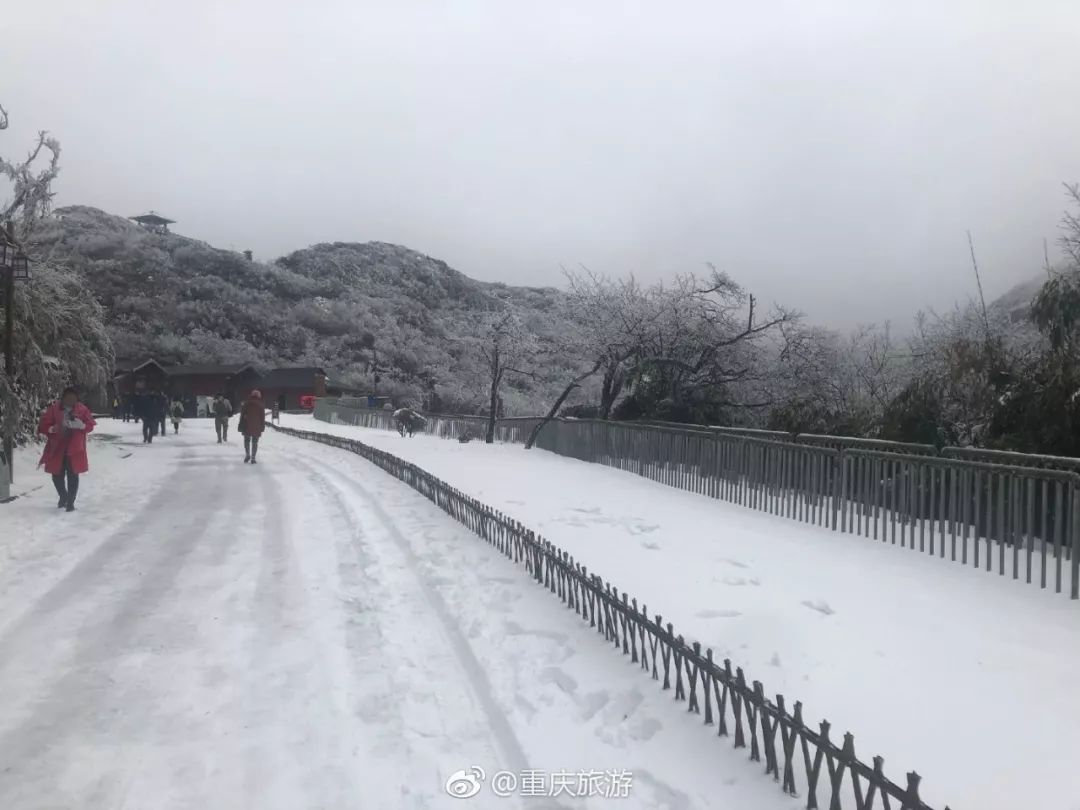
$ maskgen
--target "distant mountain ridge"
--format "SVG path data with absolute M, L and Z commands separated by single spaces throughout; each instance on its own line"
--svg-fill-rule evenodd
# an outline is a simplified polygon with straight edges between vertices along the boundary
M 565 295 L 556 289 L 521 288 L 476 281 L 434 258 L 405 247 L 381 242 L 316 244 L 265 264 L 178 234 L 156 234 L 124 218 L 85 205 L 59 208 L 34 232 L 31 243 L 38 258 L 59 261 L 81 271 L 106 310 L 108 328 L 119 360 L 153 357 L 164 363 L 253 363 L 263 366 L 320 365 L 342 384 L 373 388 L 376 371 L 380 378 L 380 393 L 391 392 L 418 404 L 434 395 L 448 408 L 478 410 L 484 402 L 484 376 L 475 342 L 484 314 L 509 305 L 518 308 L 540 340 L 541 350 L 566 323 L 559 310 Z M 533 413 L 549 401 L 555 381 L 547 382 L 523 378 L 510 381 L 504 396 L 508 413 Z M 546 369 L 558 377 L 558 368 Z

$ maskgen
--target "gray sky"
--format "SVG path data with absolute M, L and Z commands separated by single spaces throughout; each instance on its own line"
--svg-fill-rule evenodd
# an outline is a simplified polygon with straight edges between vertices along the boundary
M 12 126 L 0 139 L 2 153 L 22 152 L 37 128 L 49 128 L 65 147 L 58 204 L 88 203 L 125 216 L 152 208 L 179 221 L 177 232 L 268 258 L 320 241 L 392 241 L 435 255 L 475 278 L 533 285 L 561 284 L 561 263 L 653 281 L 715 262 L 761 298 L 797 306 L 818 322 L 839 326 L 888 318 L 905 323 L 923 305 L 945 306 L 975 289 L 964 230 L 972 229 L 989 297 L 1040 272 L 1043 236 L 1053 241 L 1064 200 L 1060 183 L 1080 179 L 1080 6 L 1076 0 L 950 0 L 895 2 L 519 2 L 196 0 L 52 0 L 11 4 L 0 18 L 0 100 L 12 115 Z

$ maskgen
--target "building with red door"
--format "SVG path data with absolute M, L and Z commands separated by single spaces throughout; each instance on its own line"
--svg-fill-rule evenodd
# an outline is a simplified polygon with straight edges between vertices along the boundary
M 141 391 L 160 391 L 185 403 L 187 416 L 197 416 L 204 412 L 208 400 L 219 393 L 224 394 L 237 408 L 255 388 L 261 391 L 267 408 L 277 404 L 281 410 L 311 410 L 312 404 L 309 398 L 327 396 L 328 384 L 326 372 L 320 367 L 299 367 L 277 368 L 262 374 L 251 364 L 213 364 L 167 365 L 151 359 L 138 362 L 121 364 L 114 376 L 112 388 L 115 396 L 121 399 Z
M 303 397 L 325 397 L 327 393 L 327 379 L 325 371 L 318 367 L 275 368 L 263 376 L 258 385 L 267 408 L 276 404 L 281 410 L 304 410 Z

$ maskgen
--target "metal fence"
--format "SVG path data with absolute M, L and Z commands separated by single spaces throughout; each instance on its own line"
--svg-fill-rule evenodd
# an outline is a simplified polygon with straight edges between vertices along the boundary
M 316 399 L 314 418 L 328 422 L 396 431 L 392 410 L 369 409 L 360 400 L 343 398 L 339 399 Z M 459 416 L 425 415 L 426 422 L 421 432 L 441 438 L 456 439 L 468 433 L 478 437 L 484 437 L 487 427 L 487 418 L 480 416 Z M 496 441 L 523 444 L 534 426 L 541 420 L 535 417 L 497 419 L 496 432 Z
M 761 763 L 788 796 L 805 795 L 808 810 L 824 807 L 834 810 L 931 810 L 919 797 L 920 775 L 908 772 L 904 787 L 886 777 L 882 757 L 874 757 L 870 766 L 856 756 L 853 734 L 845 733 L 841 743 L 830 738 L 831 725 L 823 720 L 815 730 L 804 722 L 802 703 L 795 701 L 790 712 L 783 694 L 769 700 L 762 682 L 751 679 L 727 659 L 720 663 L 697 642 L 687 642 L 659 613 L 650 617 L 647 606 L 576 562 L 573 557 L 527 528 L 414 465 L 354 439 L 272 426 L 284 434 L 352 451 L 415 489 L 525 570 L 527 574 L 574 611 L 609 644 L 667 690 L 674 689 L 674 699 L 715 728 L 719 737 L 730 737 L 735 748 L 749 749 L 749 760 Z
M 774 432 L 556 418 L 541 431 L 535 446 L 564 456 L 628 471 L 661 483 L 777 515 L 889 543 L 1025 581 L 1080 600 L 1080 459 L 946 447 L 939 456 L 932 446 L 824 436 L 802 436 L 803 441 L 775 438 Z M 393 428 L 391 413 L 349 408 L 331 400 L 316 403 L 317 419 L 380 428 Z M 453 439 L 468 430 L 482 436 L 487 421 L 482 417 L 432 416 L 424 430 L 433 435 Z M 537 423 L 537 418 L 498 419 L 496 437 L 498 441 L 522 443 Z

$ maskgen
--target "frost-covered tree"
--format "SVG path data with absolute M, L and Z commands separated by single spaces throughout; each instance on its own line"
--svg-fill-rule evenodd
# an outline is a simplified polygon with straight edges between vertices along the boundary
M 906 350 L 893 339 L 890 324 L 880 326 L 864 324 L 847 335 L 820 327 L 797 324 L 785 328 L 785 335 L 777 349 L 770 371 L 772 404 L 764 424 L 771 429 L 805 433 L 874 436 L 878 430 L 883 412 L 907 381 L 908 359 Z
M 17 235 L 27 233 L 35 223 L 49 213 L 53 197 L 52 184 L 59 172 L 60 143 L 45 131 L 39 131 L 36 142 L 24 160 L 19 161 L 9 160 L 0 155 L 0 173 L 10 186 L 11 197 L 0 206 L 0 222 L 14 224 Z M 8 112 L 0 105 L 0 130 L 7 130 L 9 123 Z M 46 160 L 42 162 L 43 153 L 46 153 Z
M 1049 342 L 1051 349 L 1062 353 L 1066 356 L 1074 354 L 1080 341 L 1080 184 L 1065 184 L 1068 201 L 1076 210 L 1067 209 L 1062 218 L 1059 242 L 1065 255 L 1067 265 L 1060 271 L 1055 273 L 1048 268 L 1050 277 L 1037 294 L 1031 304 L 1031 319 L 1040 332 Z
M 617 410 L 620 418 L 651 418 L 671 421 L 719 423 L 746 420 L 745 413 L 771 404 L 767 358 L 775 345 L 787 337 L 784 327 L 797 322 L 799 314 L 776 304 L 762 316 L 756 300 L 724 273 L 714 268 L 707 279 L 691 275 L 678 276 L 671 286 L 658 285 L 649 290 L 649 305 L 655 315 L 634 358 L 628 381 L 629 395 Z
M 599 377 L 598 406 L 586 410 L 602 419 L 607 419 L 621 394 L 646 341 L 646 335 L 654 328 L 659 312 L 648 292 L 642 288 L 632 276 L 626 279 L 613 279 L 584 270 L 580 272 L 567 272 L 568 296 L 561 309 L 563 327 L 553 338 L 551 352 L 570 364 L 569 377 L 558 382 L 559 392 L 543 418 L 534 428 L 525 444 L 527 450 L 533 446 L 541 430 L 558 414 L 570 397 L 588 382 Z
M 494 442 L 496 421 L 500 414 L 500 391 L 508 375 L 535 376 L 533 371 L 521 367 L 535 352 L 534 336 L 526 327 L 519 313 L 510 308 L 506 310 L 489 315 L 482 319 L 481 333 L 478 342 L 479 353 L 482 358 L 489 382 L 488 422 L 485 441 L 489 444 Z
M 594 413 L 601 418 L 648 418 L 687 422 L 720 420 L 728 412 L 765 405 L 768 379 L 765 359 L 772 344 L 786 340 L 784 327 L 796 322 L 798 315 L 778 305 L 761 318 L 754 299 L 725 274 L 714 268 L 705 280 L 692 275 L 678 276 L 673 284 L 641 288 L 634 279 L 613 280 L 586 272 L 569 275 L 568 314 L 572 327 L 564 337 L 564 355 L 574 359 L 572 376 L 526 444 L 527 448 L 574 390 L 600 374 L 599 403 Z
M 64 384 L 76 384 L 85 394 L 104 390 L 111 372 L 113 359 L 110 341 L 105 329 L 102 309 L 87 287 L 85 279 L 35 248 L 33 236 L 40 223 L 49 215 L 53 194 L 52 185 L 59 171 L 60 143 L 42 131 L 26 157 L 20 161 L 0 157 L 0 174 L 8 184 L 8 195 L 0 205 L 0 225 L 8 225 L 10 237 L 30 255 L 33 278 L 28 282 L 19 282 L 15 287 L 13 376 L 0 373 L 0 403 L 3 431 L 21 441 L 33 435 L 37 414 Z M 0 131 L 8 127 L 8 113 L 0 107 Z M 0 310 L 0 330 L 4 327 Z
M 584 271 L 567 275 L 569 296 L 568 314 L 575 328 L 565 337 L 566 349 L 578 355 L 582 372 L 588 376 L 576 375 L 572 384 L 576 386 L 596 373 L 601 377 L 597 417 L 608 420 L 615 404 L 624 391 L 636 361 L 642 353 L 648 337 L 656 327 L 660 316 L 660 308 L 656 306 L 655 296 L 640 286 L 634 277 L 615 280 Z

